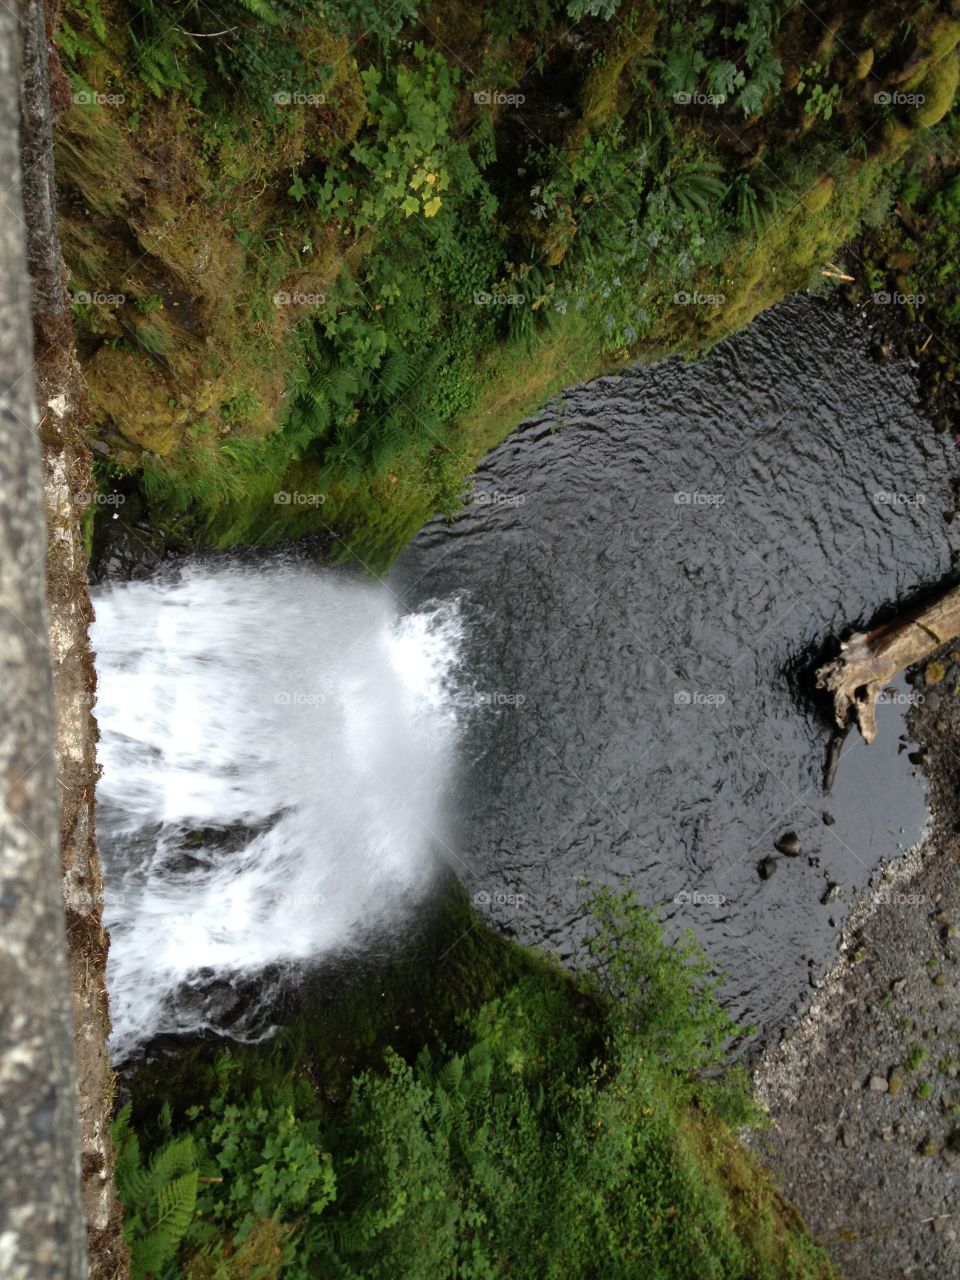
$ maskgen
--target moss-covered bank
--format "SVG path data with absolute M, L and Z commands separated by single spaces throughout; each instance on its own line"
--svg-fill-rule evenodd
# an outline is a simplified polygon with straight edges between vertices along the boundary
M 653 919 L 628 897 L 601 896 L 596 906 L 595 969 L 574 979 L 552 964 L 491 934 L 473 915 L 458 885 L 447 884 L 424 931 L 369 973 L 354 972 L 339 990 L 314 982 L 292 1023 L 267 1045 L 199 1048 L 141 1069 L 134 1078 L 134 1105 L 123 1110 L 117 1125 L 119 1174 L 136 1277 L 388 1277 L 485 1276 L 552 1277 L 635 1276 L 828 1280 L 834 1273 L 798 1217 L 734 1137 L 733 1126 L 755 1117 L 739 1076 L 717 1074 L 730 1024 L 720 1011 L 703 957 L 689 941 L 667 948 Z
M 829 281 L 830 260 L 862 227 L 887 221 L 908 158 L 950 132 L 960 26 L 946 7 L 786 6 L 755 0 L 737 7 L 599 2 L 400 5 L 387 16 L 352 0 L 322 6 L 306 0 L 228 0 L 212 27 L 199 6 L 172 25 L 159 6 L 68 0 L 59 39 L 66 71 L 57 139 L 62 221 L 103 486 L 132 468 L 158 522 L 186 542 L 269 544 L 324 530 L 333 548 L 379 571 L 434 510 L 455 511 L 473 463 L 550 393 L 623 360 L 701 351 L 792 291 Z

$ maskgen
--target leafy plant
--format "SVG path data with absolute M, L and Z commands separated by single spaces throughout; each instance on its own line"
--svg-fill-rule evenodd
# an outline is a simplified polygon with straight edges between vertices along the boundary
M 117 1189 L 125 1207 L 124 1235 L 130 1249 L 133 1280 L 147 1280 L 163 1270 L 174 1257 L 193 1220 L 197 1198 L 199 1173 L 192 1135 L 188 1133 L 168 1141 L 154 1151 L 146 1164 L 142 1157 L 139 1138 L 131 1126 L 131 1103 L 117 1115 L 112 1132 L 117 1155 L 116 1172 Z

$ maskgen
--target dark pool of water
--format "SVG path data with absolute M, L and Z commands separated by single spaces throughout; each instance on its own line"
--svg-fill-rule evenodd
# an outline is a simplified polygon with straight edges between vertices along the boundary
M 812 693 L 812 672 L 836 635 L 869 623 L 891 605 L 950 580 L 957 537 L 946 519 L 957 451 L 922 419 L 909 366 L 874 362 L 865 324 L 816 300 L 794 298 L 695 365 L 671 361 L 577 387 L 497 449 L 477 472 L 472 503 L 455 523 L 431 522 L 404 552 L 390 581 L 408 606 L 460 595 L 468 627 L 464 682 L 474 700 L 447 855 L 485 913 L 523 940 L 571 954 L 582 932 L 589 883 L 627 881 L 646 902 L 663 902 L 673 927 L 692 926 L 727 976 L 729 1001 L 738 1014 L 770 1031 L 787 1020 L 831 955 L 846 906 L 877 864 L 917 840 L 925 819 L 924 788 L 902 742 L 906 683 L 882 710 L 876 744 L 849 738 L 831 796 L 822 793 L 830 726 Z M 787 828 L 799 833 L 804 856 L 781 860 L 771 880 L 761 880 L 756 865 Z M 844 903 L 820 903 L 830 882 L 843 886 Z

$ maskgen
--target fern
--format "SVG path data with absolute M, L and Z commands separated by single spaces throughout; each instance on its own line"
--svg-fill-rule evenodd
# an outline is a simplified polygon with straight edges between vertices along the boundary
M 172 1261 L 193 1220 L 198 1192 L 199 1170 L 192 1136 L 187 1135 L 168 1141 L 144 1165 L 139 1140 L 131 1126 L 131 1107 L 129 1103 L 119 1114 L 113 1126 L 113 1137 L 118 1153 L 116 1172 L 117 1189 L 125 1209 L 125 1237 L 130 1247 L 133 1280 L 147 1280 Z

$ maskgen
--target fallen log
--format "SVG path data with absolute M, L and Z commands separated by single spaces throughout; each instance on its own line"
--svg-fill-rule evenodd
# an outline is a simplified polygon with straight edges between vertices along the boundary
M 900 671 L 923 660 L 939 647 L 960 635 L 960 587 L 955 587 L 933 603 L 869 631 L 856 633 L 841 645 L 841 653 L 836 659 L 819 668 L 816 674 L 817 686 L 827 691 L 833 698 L 836 723 L 842 729 L 853 720 L 867 744 L 876 737 L 876 701 L 881 692 Z

